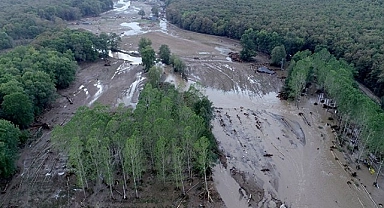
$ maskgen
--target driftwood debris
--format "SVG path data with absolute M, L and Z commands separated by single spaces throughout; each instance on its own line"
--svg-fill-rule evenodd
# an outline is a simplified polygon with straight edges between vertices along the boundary
M 233 52 L 229 52 L 228 54 L 232 61 L 238 62 L 242 62 L 241 58 L 240 57 L 239 53 Z
M 68 101 L 70 104 L 73 104 L 73 100 L 68 96 L 64 96 Z
M 5 188 L 1 191 L 1 194 L 5 194 L 7 190 L 9 184 L 10 183 L 6 184 Z
M 302 117 L 305 123 L 309 126 L 311 126 L 310 122 L 308 121 L 304 114 L 305 113 L 300 112 L 299 115 L 300 116 Z
M 111 66 L 111 61 L 108 59 L 104 59 L 104 66 Z
M 49 129 L 52 127 L 47 123 L 35 123 L 30 126 L 31 127 L 35 128 L 40 127 L 38 128 L 42 127 L 44 129 Z

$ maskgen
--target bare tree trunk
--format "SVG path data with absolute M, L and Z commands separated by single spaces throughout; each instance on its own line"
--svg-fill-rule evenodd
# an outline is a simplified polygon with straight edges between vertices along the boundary
M 378 183 L 378 178 L 380 175 L 381 170 L 383 165 L 383 161 L 381 161 L 379 168 L 377 172 L 376 179 L 375 178 L 375 183 L 373 183 L 377 185 L 375 186 L 379 188 Z
M 113 174 L 110 168 L 110 165 L 108 160 L 107 162 L 107 167 L 108 175 L 109 179 L 108 179 L 110 183 L 109 185 L 111 197 L 112 199 L 114 198 L 113 193 L 113 183 L 112 179 L 113 180 L 111 176 L 111 174 Z
M 210 201 L 210 197 L 211 199 L 210 194 L 208 187 L 207 178 L 206 171 L 206 167 L 204 167 L 204 173 L 205 187 L 207 194 L 208 201 Z
M 363 141 L 361 141 L 362 145 L 363 145 L 362 149 L 359 154 L 357 163 L 360 164 L 360 161 L 362 156 L 364 152 L 366 147 L 366 143 L 368 142 L 371 135 L 371 133 L 369 133 L 369 136 L 368 134 L 367 138 L 365 142 Z
M 183 196 L 184 195 L 186 195 L 184 184 L 183 179 L 181 179 L 182 189 Z M 181 174 L 182 174 L 182 173 L 181 172 Z
M 124 182 L 123 189 L 123 198 L 126 199 L 127 197 L 126 193 L 127 183 L 125 172 L 124 168 L 124 164 L 121 156 L 121 151 L 118 152 L 118 153 L 120 161 L 122 166 L 123 178 Z
M 139 198 L 137 187 L 136 179 L 135 172 L 136 171 L 132 170 L 134 183 L 135 191 L 136 198 Z M 133 166 L 133 162 L 132 160 L 132 164 Z
M 88 184 L 85 176 L 83 176 L 85 173 L 83 165 L 81 159 L 77 159 L 79 160 L 80 168 L 81 168 L 80 175 L 82 183 L 83 188 L 84 198 L 86 197 L 85 188 L 86 185 L 86 188 L 88 188 Z M 84 185 L 85 182 L 85 187 Z
M 190 161 L 190 156 L 188 152 L 187 155 L 187 161 L 188 175 L 189 178 L 192 178 L 191 166 Z
M 163 159 L 162 169 L 163 183 L 164 185 L 165 183 L 165 156 L 164 154 L 162 159 Z

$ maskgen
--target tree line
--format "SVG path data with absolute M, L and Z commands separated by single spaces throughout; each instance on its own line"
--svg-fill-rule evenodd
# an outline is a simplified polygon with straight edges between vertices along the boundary
M 11 123 L 15 128 L 26 129 L 33 122 L 35 117 L 41 114 L 46 108 L 50 106 L 57 96 L 56 90 L 68 87 L 75 78 L 75 74 L 78 67 L 77 62 L 84 61 L 94 61 L 100 57 L 106 56 L 109 50 L 117 45 L 120 38 L 115 34 L 108 34 L 103 33 L 97 36 L 89 32 L 77 30 L 64 30 L 59 32 L 47 32 L 36 38 L 32 44 L 28 46 L 19 46 L 8 52 L 0 55 L 0 119 L 2 128 L 7 129 Z M 0 165 L 1 163 L 0 177 L 8 177 L 14 172 L 14 160 L 17 154 L 14 144 L 19 144 L 23 141 L 18 137 L 25 134 L 15 133 L 9 134 L 5 131 L 0 131 L 0 137 L 5 139 L 0 140 L 1 150 Z
M 83 17 L 97 16 L 101 13 L 109 10 L 113 8 L 113 2 L 110 0 L 36 0 L 22 1 L 4 0 L 0 2 L 0 50 L 9 48 L 29 42 L 37 36 L 44 32 L 57 30 L 59 28 L 64 28 L 67 23 L 63 21 L 69 21 L 78 20 Z
M 53 132 L 53 139 L 60 149 L 64 150 L 69 156 L 69 171 L 76 173 L 78 184 L 84 191 L 84 196 L 88 195 L 86 190 L 98 191 L 108 186 L 111 198 L 115 198 L 116 190 L 123 194 L 123 198 L 140 197 L 140 187 L 145 182 L 144 173 L 151 173 L 157 175 L 157 182 L 165 184 L 172 184 L 180 190 L 180 194 L 186 194 L 185 185 L 186 179 L 198 174 L 205 177 L 210 164 L 215 156 L 216 144 L 210 129 L 210 121 L 213 117 L 213 111 L 212 104 L 209 100 L 193 87 L 185 92 L 180 92 L 172 85 L 159 82 L 161 73 L 156 71 L 160 68 L 152 67 L 148 73 L 155 76 L 149 76 L 149 80 L 140 95 L 136 109 L 125 108 L 121 106 L 115 110 L 105 106 L 97 105 L 93 108 L 81 107 L 66 125 L 56 127 Z
M 333 99 L 337 106 L 337 112 L 339 127 L 338 133 L 340 135 L 338 139 L 341 145 L 348 143 L 350 150 L 354 148 L 352 144 L 359 145 L 360 149 L 360 155 L 357 162 L 360 162 L 361 157 L 373 153 L 378 157 L 383 159 L 384 153 L 384 140 L 382 137 L 384 134 L 384 113 L 380 106 L 360 91 L 354 77 L 354 68 L 343 60 L 338 60 L 325 49 L 312 54 L 309 50 L 296 53 L 293 57 L 289 69 L 289 74 L 286 80 L 285 90 L 286 96 L 296 100 L 300 99 L 301 94 L 311 82 L 318 89 Z
M 256 32 L 258 37 L 254 49 L 270 54 L 273 46 L 284 45 L 287 53 L 292 55 L 299 51 L 308 49 L 313 52 L 326 48 L 338 58 L 342 58 L 353 65 L 357 70 L 355 76 L 358 80 L 371 89 L 374 93 L 380 97 L 384 96 L 384 47 L 384 31 L 383 10 L 383 1 L 367 1 L 363 0 L 349 1 L 345 0 L 337 1 L 316 1 L 312 0 L 274 1 L 263 0 L 259 1 L 237 0 L 238 1 L 222 0 L 205 1 L 201 0 L 167 0 L 167 19 L 172 23 L 184 29 L 204 33 L 225 36 L 241 40 L 249 28 Z
M 88 16 L 97 16 L 101 13 L 113 8 L 113 2 L 109 0 L 38 0 L 20 1 L 2 0 L 0 4 L 0 50 L 14 48 L 0 54 L 0 177 L 6 178 L 12 175 L 15 170 L 14 162 L 17 158 L 18 146 L 23 143 L 29 135 L 25 130 L 43 110 L 50 106 L 57 96 L 56 89 L 65 88 L 74 80 L 78 62 L 85 61 L 94 61 L 101 57 L 106 57 L 109 49 L 115 50 L 121 39 L 115 34 L 105 34 L 95 35 L 89 32 L 78 30 L 65 30 L 66 21 L 76 20 Z

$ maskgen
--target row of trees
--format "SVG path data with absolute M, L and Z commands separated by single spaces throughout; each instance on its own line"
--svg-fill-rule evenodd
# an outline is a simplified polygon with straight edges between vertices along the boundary
M 319 48 L 326 48 L 338 58 L 343 58 L 349 63 L 353 63 L 357 70 L 355 77 L 380 97 L 384 95 L 384 46 L 384 23 L 381 9 L 383 5 L 383 1 L 367 1 L 363 0 L 351 1 L 346 0 L 332 1 L 295 0 L 291 1 L 271 1 L 265 0 L 257 1 L 239 0 L 235 1 L 227 0 L 214 0 L 210 1 L 200 0 L 169 0 L 167 4 L 167 18 L 170 22 L 188 30 L 240 39 L 248 29 L 252 28 L 261 38 L 255 47 L 257 51 L 265 52 L 269 54 L 275 46 L 284 45 L 287 53 L 292 55 L 301 50 L 319 51 Z
M 342 60 L 338 60 L 324 49 L 314 54 L 308 51 L 305 51 L 295 54 L 289 67 L 289 75 L 286 81 L 286 90 L 291 98 L 298 100 L 301 94 L 305 88 L 307 83 L 314 83 L 318 89 L 324 90 L 337 104 L 338 120 L 341 127 L 339 131 L 341 137 L 339 138 L 341 144 L 350 139 L 360 143 L 361 156 L 364 153 L 373 152 L 378 156 L 383 157 L 384 153 L 384 140 L 382 137 L 384 134 L 384 113 L 377 104 L 361 92 L 353 78 L 354 68 Z
M 181 194 L 185 194 L 184 181 L 196 173 L 205 175 L 214 155 L 215 147 L 215 141 L 210 130 L 210 121 L 213 116 L 212 103 L 193 88 L 186 92 L 180 93 L 172 86 L 164 84 L 153 86 L 149 83 L 158 83 L 161 74 L 152 72 L 159 69 L 154 67 L 149 70 L 149 74 L 157 74 L 157 76 L 150 76 L 149 81 L 145 86 L 140 96 L 139 101 L 135 110 L 120 107 L 112 112 L 108 107 L 98 105 L 91 109 L 86 107 L 80 108 L 70 122 L 64 126 L 55 128 L 53 134 L 54 141 L 68 153 L 70 166 L 76 174 L 78 181 L 78 185 L 82 187 L 85 193 L 86 188 L 91 188 L 97 191 L 103 188 L 103 182 L 109 186 L 111 197 L 113 197 L 114 189 L 121 189 L 125 199 L 129 194 L 139 198 L 139 189 L 143 179 L 143 172 L 155 172 L 159 182 L 166 184 L 172 183 L 181 190 Z M 127 193 L 129 187 L 134 188 L 135 192 Z M 120 181 L 120 186 L 115 185 L 114 180 Z
M 101 57 L 108 57 L 109 50 L 117 50 L 118 46 L 121 42 L 121 37 L 114 33 L 107 34 L 105 33 L 100 33 L 98 36 L 90 32 L 83 30 L 74 30 L 66 29 L 55 32 L 47 32 L 42 34 L 35 39 L 31 44 L 38 48 L 43 47 L 50 48 L 54 50 L 59 52 L 64 53 L 69 50 L 73 53 L 75 60 L 79 62 L 84 61 L 94 61 Z
M 181 58 L 174 54 L 172 54 L 170 49 L 168 45 L 162 44 L 164 45 L 161 45 L 158 52 L 158 56 L 161 62 L 167 65 L 172 65 L 174 72 L 181 73 L 179 74 L 185 75 L 186 64 L 181 60 Z M 138 45 L 139 49 L 138 49 L 142 57 L 142 61 L 143 63 L 144 69 L 146 72 L 153 66 L 154 66 L 156 59 L 156 53 L 152 47 L 152 42 L 150 39 L 142 37 L 140 40 Z
M 51 31 L 56 29 L 65 27 L 66 23 L 62 20 L 72 21 L 73 20 L 78 20 L 83 17 L 90 16 L 97 16 L 101 13 L 109 10 L 113 8 L 113 2 L 110 0 L 59 0 L 31 0 L 26 2 L 19 1 L 4 0 L 0 2 L 0 50 L 12 47 L 24 43 L 26 39 L 32 39 L 46 31 Z

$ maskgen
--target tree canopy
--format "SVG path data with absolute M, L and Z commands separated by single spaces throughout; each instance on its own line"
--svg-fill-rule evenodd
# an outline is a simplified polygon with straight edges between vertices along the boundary
M 152 41 L 150 39 L 143 37 L 141 37 L 138 44 L 138 50 L 141 54 L 142 52 L 147 46 L 151 46 L 152 45 Z
M 97 16 L 101 13 L 109 10 L 113 8 L 113 2 L 110 0 L 87 0 L 83 1 L 77 0 L 38 0 L 22 1 L 2 0 L 0 3 L 0 49 L 12 48 L 17 43 L 21 43 L 27 40 L 31 40 L 43 32 L 55 30 L 57 28 L 61 28 L 65 27 L 65 23 L 63 20 L 71 21 L 78 20 L 83 17 L 90 16 Z
M 159 49 L 159 53 L 158 53 L 162 62 L 167 65 L 171 64 L 170 63 L 171 52 L 168 45 L 162 44 L 164 45 L 161 45 Z
M 126 178 L 131 178 L 134 192 L 136 197 L 140 197 L 139 188 L 143 172 L 155 170 L 161 183 L 174 183 L 176 187 L 183 188 L 183 179 L 190 176 L 195 169 L 200 171 L 193 173 L 205 175 L 216 150 L 215 140 L 210 132 L 210 120 L 213 116 L 212 103 L 194 88 L 186 92 L 178 92 L 173 85 L 164 84 L 153 87 L 150 83 L 147 83 L 140 95 L 139 102 L 134 110 L 121 107 L 113 112 L 106 106 L 97 105 L 93 108 L 81 107 L 70 121 L 64 126 L 56 126 L 53 132 L 53 140 L 58 147 L 69 154 L 70 167 L 74 169 L 77 177 L 79 186 L 98 189 L 97 184 L 101 184 L 99 175 L 108 176 L 108 185 L 114 187 L 114 181 L 110 179 L 118 172 L 122 172 L 124 184 L 121 194 L 129 191 Z M 183 171 L 188 169 L 188 174 Z M 153 67 L 150 71 L 157 69 Z M 95 184 L 93 188 L 89 186 Z
M 76 61 L 93 61 L 108 54 L 109 50 L 116 48 L 119 42 L 119 38 L 114 34 L 101 34 L 98 36 L 86 31 L 74 30 L 62 30 L 54 32 L 46 32 L 35 39 L 31 45 L 27 46 L 18 46 L 0 55 L 0 119 L 5 119 L 23 129 L 27 128 L 41 112 L 52 104 L 57 96 L 56 91 L 58 89 L 67 87 L 74 81 L 76 71 L 78 67 Z M 7 170 L 0 170 L 0 176 L 8 177 L 13 171 L 14 166 L 9 164 L 15 160 L 9 158 L 16 158 L 16 151 L 9 146 L 0 144 L 0 161 L 1 165 L 7 166 Z M 10 134 L 7 136 L 15 136 L 10 139 L 19 141 L 17 134 Z
M 0 119 L 0 177 L 8 177 L 12 174 L 13 174 L 15 170 L 15 166 L 14 162 L 16 158 L 17 151 L 17 147 L 19 143 L 20 130 L 10 122 L 2 119 Z
M 144 71 L 148 72 L 150 68 L 155 65 L 156 58 L 154 49 L 149 45 L 142 49 L 141 52 L 142 58 L 142 62 L 144 67 Z

